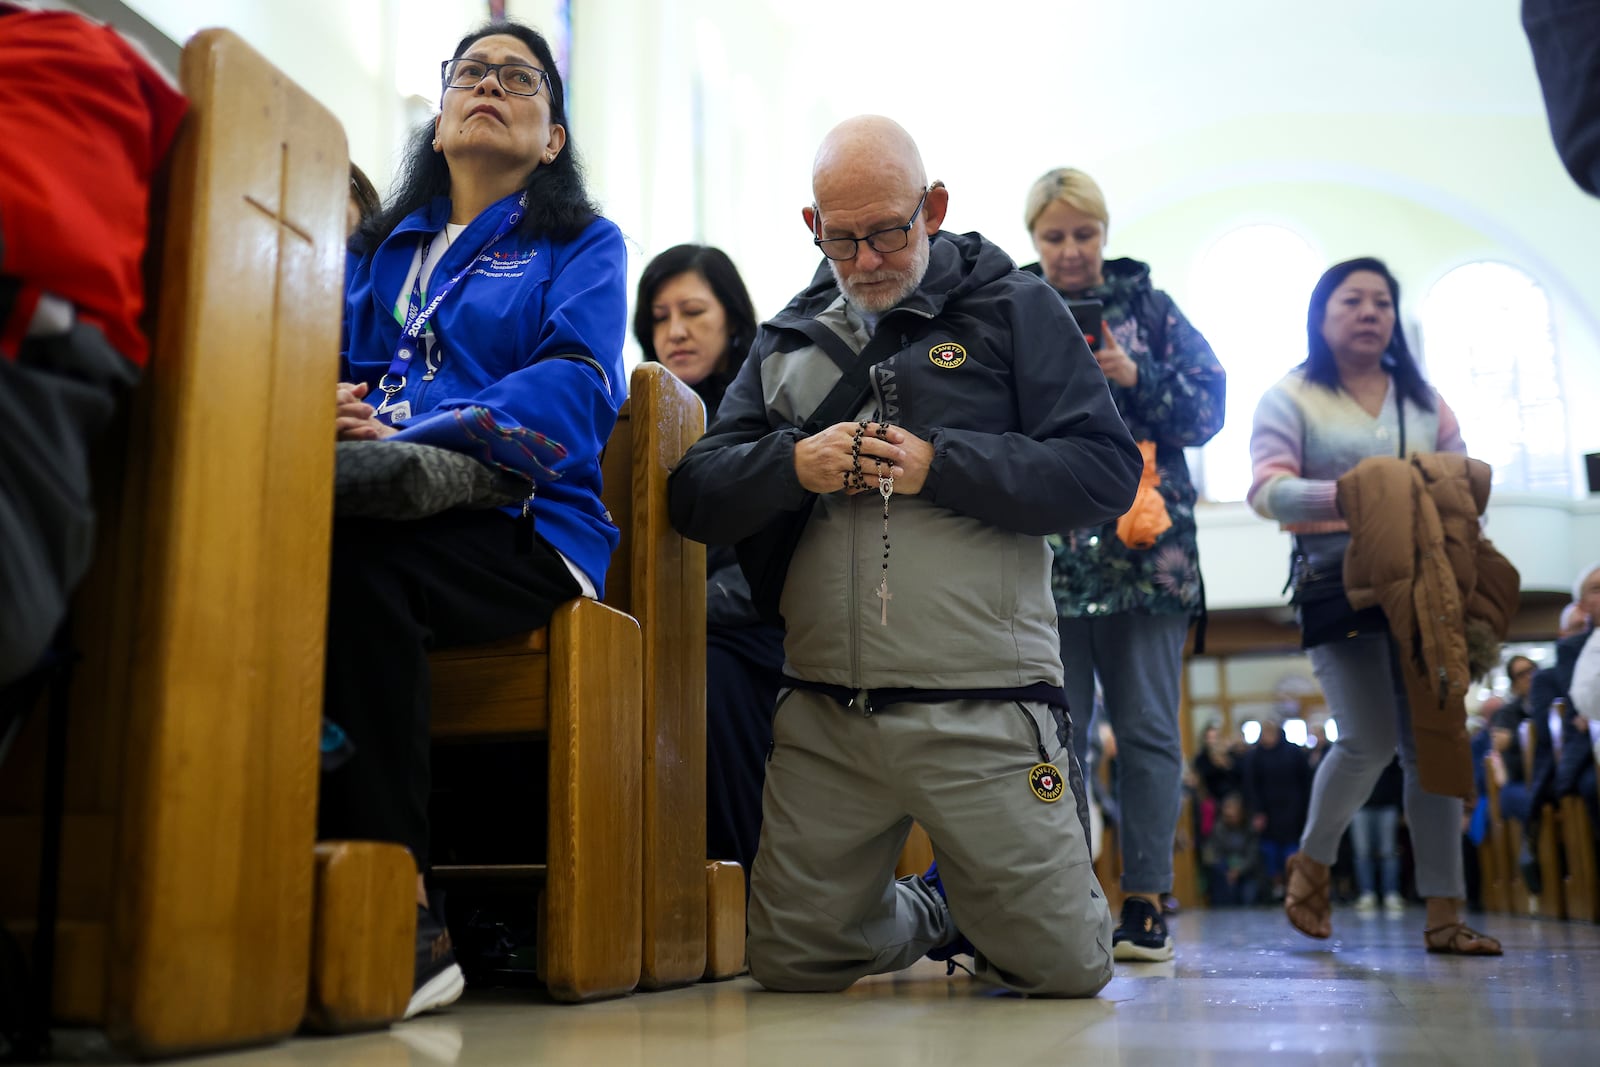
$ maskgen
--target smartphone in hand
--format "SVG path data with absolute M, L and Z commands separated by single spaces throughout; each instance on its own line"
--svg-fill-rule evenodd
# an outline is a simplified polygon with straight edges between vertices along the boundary
M 1073 300 L 1068 302 L 1069 309 L 1076 323 L 1092 351 L 1099 351 L 1104 347 L 1103 326 L 1103 306 L 1100 300 Z

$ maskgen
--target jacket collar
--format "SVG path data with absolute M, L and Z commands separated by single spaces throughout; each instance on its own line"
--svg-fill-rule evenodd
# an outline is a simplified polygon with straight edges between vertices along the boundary
M 907 314 L 924 319 L 937 318 L 951 301 L 994 281 L 1015 269 L 1014 261 L 976 232 L 961 234 L 940 231 L 932 236 L 928 268 L 919 286 L 902 301 L 879 315 L 879 323 L 898 315 Z M 767 322 L 775 329 L 795 329 L 803 322 L 812 320 L 838 303 L 842 295 L 828 263 L 825 259 L 818 267 L 810 283 L 789 305 Z

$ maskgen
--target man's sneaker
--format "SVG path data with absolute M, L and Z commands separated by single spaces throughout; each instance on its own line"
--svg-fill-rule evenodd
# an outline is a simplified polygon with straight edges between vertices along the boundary
M 1375 913 L 1379 906 L 1379 899 L 1376 893 L 1372 891 L 1363 891 L 1355 903 L 1355 911 L 1362 913 Z
M 1384 910 L 1391 914 L 1402 914 L 1406 909 L 1406 903 L 1404 897 L 1396 891 L 1385 895 L 1383 901 Z
M 957 965 L 952 958 L 957 955 L 975 955 L 975 948 L 971 942 L 954 927 L 952 918 L 953 938 L 945 944 L 929 950 L 926 954 L 928 958 L 947 963 L 947 974 L 953 974 Z M 935 861 L 921 878 L 948 905 L 947 897 Z
M 463 974 L 456 961 L 448 931 L 431 910 L 418 903 L 416 953 L 413 993 L 405 1013 L 405 1019 L 454 1003 L 464 993 L 465 983 Z
M 1170 961 L 1174 954 L 1173 943 L 1161 910 L 1140 897 L 1130 896 L 1124 902 L 1119 923 L 1113 934 L 1113 957 L 1121 961 Z

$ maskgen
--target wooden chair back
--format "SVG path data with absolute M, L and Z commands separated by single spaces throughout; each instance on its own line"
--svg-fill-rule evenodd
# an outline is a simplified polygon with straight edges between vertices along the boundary
M 145 1057 L 268 1040 L 295 1031 L 306 1003 L 333 457 L 328 411 L 336 379 L 349 160 L 341 127 L 331 114 L 231 32 L 210 29 L 196 36 L 183 51 L 180 81 L 192 107 L 176 142 L 165 194 L 153 204 L 154 330 L 151 365 L 100 471 L 101 549 L 77 601 L 75 638 L 84 656 L 73 682 L 55 1007 L 62 1020 L 104 1025 L 118 1046 Z M 11 810 L 0 818 L 0 855 L 32 857 L 37 820 Z M 37 859 L 0 879 L 0 913 L 28 914 Z

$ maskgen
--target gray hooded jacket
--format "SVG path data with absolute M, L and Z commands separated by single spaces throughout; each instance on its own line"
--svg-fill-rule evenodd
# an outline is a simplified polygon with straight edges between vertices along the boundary
M 734 544 L 804 508 L 810 514 L 789 566 L 781 600 L 788 674 L 806 681 L 857 689 L 991 690 L 1062 684 L 1047 534 L 1102 524 L 1129 509 L 1138 484 L 1143 460 L 1114 407 L 1105 379 L 1060 297 L 979 234 L 934 235 L 929 268 L 919 288 L 878 320 L 875 334 L 843 299 L 825 263 L 807 289 L 764 326 L 706 435 L 688 451 L 670 479 L 671 522 L 685 536 L 711 544 Z M 875 594 L 883 571 L 883 503 L 877 493 L 812 495 L 799 483 L 793 453 L 803 425 L 855 358 L 871 359 L 872 396 L 855 415 L 894 424 L 930 443 L 935 453 L 920 493 L 890 499 L 889 624 L 881 624 L 883 605 Z

